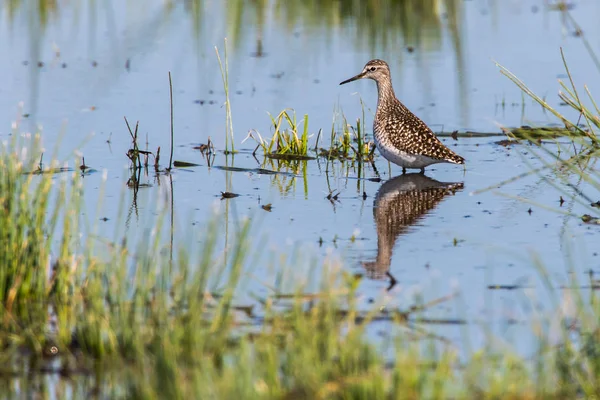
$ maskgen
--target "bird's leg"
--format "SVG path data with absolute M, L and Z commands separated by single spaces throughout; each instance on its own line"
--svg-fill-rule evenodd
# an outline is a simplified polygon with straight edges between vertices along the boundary
M 402 173 L 405 174 L 406 174 L 406 168 L 404 167 L 402 167 Z
M 425 168 L 424 167 L 420 169 L 420 174 L 424 174 L 425 172 Z

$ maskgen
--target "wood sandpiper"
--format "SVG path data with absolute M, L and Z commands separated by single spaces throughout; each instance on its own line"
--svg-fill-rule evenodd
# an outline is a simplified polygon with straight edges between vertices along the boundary
M 465 160 L 441 143 L 429 127 L 396 98 L 392 85 L 391 76 L 388 64 L 384 61 L 375 59 L 368 62 L 361 73 L 339 84 L 342 85 L 360 79 L 368 78 L 373 80 L 377 83 L 378 95 L 378 102 L 373 127 L 375 145 L 384 158 L 402 167 L 404 174 L 407 168 L 414 169 L 420 169 L 424 174 L 424 168 L 434 163 L 445 163 L 464 164 Z

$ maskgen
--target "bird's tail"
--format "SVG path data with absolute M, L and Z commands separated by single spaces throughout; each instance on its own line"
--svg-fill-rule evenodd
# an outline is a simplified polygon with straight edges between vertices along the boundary
M 465 159 L 459 155 L 455 153 L 452 152 L 447 158 L 447 161 L 456 164 L 465 164 Z

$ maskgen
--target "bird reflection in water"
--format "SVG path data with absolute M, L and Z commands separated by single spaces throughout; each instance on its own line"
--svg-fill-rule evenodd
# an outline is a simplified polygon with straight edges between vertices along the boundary
M 418 222 L 437 206 L 439 202 L 447 196 L 453 194 L 464 187 L 463 182 L 440 182 L 419 173 L 401 175 L 387 181 L 381 186 L 376 195 L 373 206 L 373 215 L 377 232 L 377 255 L 375 261 L 363 262 L 365 268 L 369 277 L 375 279 L 382 279 L 387 276 L 390 280 L 389 290 L 396 284 L 396 280 L 389 272 L 393 250 L 396 240 L 400 235 L 408 233 L 410 227 Z

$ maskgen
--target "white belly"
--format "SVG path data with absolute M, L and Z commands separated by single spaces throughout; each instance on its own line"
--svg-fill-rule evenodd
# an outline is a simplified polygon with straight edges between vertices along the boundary
M 375 143 L 377 148 L 384 158 L 404 168 L 420 169 L 432 164 L 445 162 L 444 160 L 436 159 L 426 156 L 417 154 L 413 154 L 402 151 L 392 146 L 387 146 L 375 139 Z

